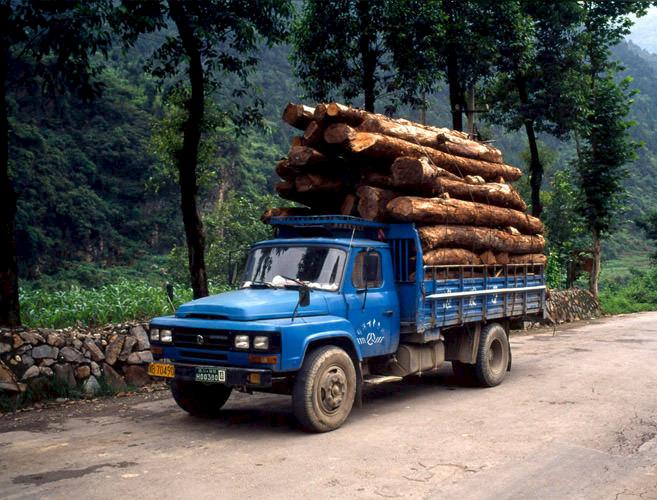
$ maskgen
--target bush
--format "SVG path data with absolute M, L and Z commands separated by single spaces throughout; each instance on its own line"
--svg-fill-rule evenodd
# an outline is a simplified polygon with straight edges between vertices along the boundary
M 600 294 L 600 301 L 603 308 L 607 313 L 614 314 L 657 310 L 657 267 L 653 267 L 645 271 L 632 270 L 628 278 L 622 279 L 617 279 L 606 283 L 604 290 Z

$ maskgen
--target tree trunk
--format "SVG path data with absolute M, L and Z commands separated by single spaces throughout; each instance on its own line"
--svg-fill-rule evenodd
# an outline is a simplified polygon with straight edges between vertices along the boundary
M 357 193 L 359 199 L 358 206 L 358 211 L 361 217 L 370 220 L 381 221 L 385 221 L 389 219 L 389 215 L 386 207 L 389 201 L 395 198 L 397 194 L 391 191 L 369 186 L 362 186 L 358 188 Z
M 462 111 L 464 99 L 463 98 L 463 91 L 459 74 L 457 50 L 455 41 L 456 37 L 454 32 L 458 22 L 455 18 L 454 13 L 454 7 L 451 0 L 443 0 L 443 9 L 447 18 L 447 43 L 446 47 L 447 55 L 446 59 L 447 69 L 447 80 L 449 92 L 450 107 L 452 116 L 452 129 L 459 131 L 463 131 L 463 126 Z
M 305 130 L 312 120 L 315 109 L 311 107 L 300 104 L 288 103 L 284 110 L 282 118 L 285 122 L 294 127 L 301 130 Z
M 597 300 L 599 293 L 599 280 L 601 265 L 601 243 L 600 232 L 596 229 L 592 229 L 592 255 L 593 259 L 592 264 L 592 268 L 590 274 L 590 291 Z
M 363 132 L 358 132 L 353 139 L 348 140 L 346 144 L 347 150 L 355 154 L 359 154 L 377 159 L 385 159 L 391 162 L 401 156 L 406 156 L 418 158 L 427 157 L 436 165 L 460 177 L 468 175 L 478 175 L 487 180 L 494 180 L 500 177 L 512 181 L 518 180 L 523 173 L 515 167 L 497 163 L 486 162 L 452 155 L 440 151 L 415 144 L 392 137 Z
M 188 115 L 183 127 L 183 146 L 176 156 L 178 166 L 181 197 L 181 206 L 188 250 L 188 260 L 194 299 L 209 295 L 205 261 L 205 236 L 197 202 L 198 183 L 197 176 L 198 151 L 204 114 L 204 72 L 199 47 L 193 28 L 185 10 L 185 2 L 180 0 L 168 0 L 170 14 L 178 30 L 184 50 L 189 60 L 189 76 L 191 88 L 191 94 L 187 104 Z
M 540 220 L 527 214 L 516 210 L 454 199 L 426 198 L 407 196 L 400 196 L 388 203 L 387 208 L 391 215 L 397 220 L 427 224 L 449 224 L 504 228 L 508 226 L 513 226 L 525 234 L 542 234 L 543 227 Z
M 359 0 L 357 3 L 357 9 L 361 26 L 359 40 L 359 49 L 361 58 L 362 70 L 362 89 L 364 97 L 364 107 L 366 111 L 374 112 L 375 100 L 375 86 L 376 82 L 375 77 L 378 56 L 373 45 L 375 41 L 373 38 L 369 27 L 371 23 L 369 4 L 369 0 Z
M 542 210 L 540 195 L 542 185 L 543 173 L 543 167 L 541 163 L 534 127 L 534 122 L 531 118 L 525 117 L 524 122 L 530 154 L 530 179 L 532 210 L 532 215 L 536 217 L 540 217 Z M 518 76 L 516 80 L 520 102 L 523 107 L 528 104 L 528 97 L 525 80 Z
M 452 197 L 468 201 L 473 201 L 525 211 L 526 205 L 519 194 L 508 184 L 498 183 L 473 184 L 456 177 L 442 169 L 431 164 L 423 158 L 419 160 L 402 157 L 394 161 L 391 170 L 392 174 L 391 179 L 393 186 L 401 191 L 412 191 L 416 194 L 428 197 L 435 197 L 447 192 Z
M 8 59 L 9 47 L 4 41 L 0 49 L 0 82 L 0 242 L 0 295 L 0 326 L 17 327 L 21 325 L 15 233 L 16 197 L 9 176 L 8 154 L 9 140 L 9 133 L 8 112 L 6 96 L 6 83 L 8 75 Z M 2 26 L 2 32 L 6 33 L 8 28 L 6 19 L 3 15 Z
M 516 254 L 539 253 L 543 251 L 545 241 L 542 235 L 513 235 L 501 230 L 480 227 L 466 226 L 442 225 L 440 226 L 426 226 L 418 229 L 423 248 L 454 247 L 462 247 L 477 251 L 488 250 L 496 252 L 505 252 Z

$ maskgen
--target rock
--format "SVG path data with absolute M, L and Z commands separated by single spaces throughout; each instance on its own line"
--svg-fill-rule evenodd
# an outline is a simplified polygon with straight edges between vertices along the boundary
M 40 374 L 40 370 L 38 366 L 33 365 L 26 370 L 21 379 L 22 380 L 27 380 L 35 377 L 39 375 Z
M 80 340 L 76 338 L 72 342 L 73 347 L 76 349 L 81 349 L 83 345 L 83 344 Z
M 101 376 L 101 371 L 100 367 L 97 362 L 92 361 L 90 365 L 91 373 L 93 375 L 98 378 L 99 377 Z
M 22 392 L 20 388 L 19 384 L 14 374 L 9 367 L 8 367 L 0 360 L 0 391 Z
M 106 381 L 108 385 L 114 389 L 119 390 L 125 389 L 126 387 L 125 381 L 122 376 L 118 373 L 107 363 L 103 363 L 102 368 L 103 373 Z
M 150 349 L 150 344 L 147 332 L 142 326 L 136 326 L 130 329 L 130 335 L 134 337 L 137 341 L 137 350 L 141 351 Z
M 46 342 L 43 336 L 36 332 L 32 331 L 24 331 L 20 333 L 20 337 L 26 342 L 35 345 L 40 344 Z
M 47 337 L 47 343 L 52 346 L 60 348 L 64 346 L 65 344 L 65 340 L 59 335 L 55 333 L 50 333 Z
M 48 367 L 56 363 L 56 360 L 48 358 L 44 358 L 39 362 L 39 366 L 42 367 L 46 366 L 47 367 Z
M 57 364 L 53 366 L 54 377 L 58 379 L 64 383 L 69 387 L 76 387 L 76 380 L 74 374 L 74 370 L 70 364 Z
M 137 339 L 133 337 L 129 336 L 125 337 L 123 347 L 118 360 L 126 361 L 128 357 L 132 351 L 133 347 L 137 344 Z
M 59 353 L 59 348 L 51 346 L 47 344 L 43 344 L 35 347 L 32 350 L 32 357 L 35 359 L 40 359 L 45 358 L 56 359 Z
M 31 344 L 24 344 L 16 350 L 16 353 L 21 355 L 27 353 L 31 352 L 32 347 Z
M 43 366 L 39 368 L 41 376 L 42 375 L 48 377 L 52 377 L 53 375 L 53 370 L 49 367 L 45 367 Z
M 0 354 L 3 354 L 8 352 L 12 350 L 12 344 L 4 341 L 0 342 Z
M 147 373 L 147 371 L 144 367 L 136 365 L 130 365 L 125 368 L 124 372 L 125 380 L 128 385 L 139 387 L 149 384 L 152 380 L 150 376 Z
M 83 362 L 84 358 L 81 352 L 74 348 L 66 346 L 68 347 L 63 347 L 60 351 L 60 357 L 64 359 L 68 363 L 78 363 Z
M 87 365 L 82 365 L 75 368 L 75 377 L 80 380 L 84 379 L 90 376 L 91 374 L 91 370 L 89 366 Z
M 105 359 L 107 364 L 111 365 L 115 364 L 121 352 L 126 337 L 123 335 L 117 335 L 108 345 L 105 351 Z
M 96 378 L 92 375 L 83 383 L 82 388 L 83 394 L 89 397 L 92 397 L 96 395 L 100 392 L 101 388 Z
M 25 343 L 21 336 L 14 334 L 12 338 L 12 346 L 15 350 L 16 349 L 20 347 Z
M 23 355 L 21 360 L 24 366 L 29 367 L 35 364 L 35 362 L 33 358 L 31 356 L 27 355 Z
M 153 362 L 152 352 L 148 351 L 137 352 L 131 353 L 128 357 L 127 362 L 130 364 L 140 364 Z
M 99 362 L 105 360 L 105 356 L 98 346 L 92 340 L 87 340 L 84 344 L 84 346 L 87 350 L 89 352 L 90 356 L 94 361 Z

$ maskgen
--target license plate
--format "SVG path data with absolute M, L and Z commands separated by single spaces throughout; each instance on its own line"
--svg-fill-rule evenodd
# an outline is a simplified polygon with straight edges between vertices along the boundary
M 148 367 L 148 374 L 156 377 L 173 378 L 175 375 L 175 365 L 168 363 L 150 363 Z
M 195 381 L 199 382 L 212 383 L 221 383 L 225 382 L 226 378 L 226 373 L 225 369 L 216 367 L 196 367 L 195 374 Z

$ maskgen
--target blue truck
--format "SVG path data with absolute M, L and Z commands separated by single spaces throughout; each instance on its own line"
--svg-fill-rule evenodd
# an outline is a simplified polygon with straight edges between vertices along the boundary
M 450 360 L 456 377 L 465 383 L 491 387 L 501 383 L 512 366 L 508 332 L 515 323 L 543 313 L 546 291 L 543 265 L 492 265 L 424 266 L 421 245 L 415 224 L 385 224 L 348 216 L 273 217 L 274 238 L 251 246 L 241 289 L 195 300 L 179 307 L 174 316 L 158 317 L 149 322 L 154 362 L 148 367 L 151 375 L 169 378 L 172 395 L 180 407 L 194 416 L 215 417 L 234 390 L 291 394 L 294 414 L 304 429 L 317 432 L 330 431 L 341 426 L 360 399 L 364 384 L 399 380 L 406 376 L 432 372 Z

